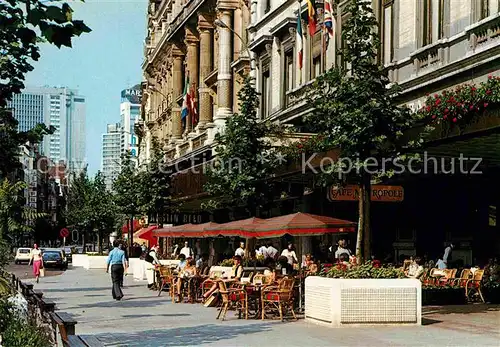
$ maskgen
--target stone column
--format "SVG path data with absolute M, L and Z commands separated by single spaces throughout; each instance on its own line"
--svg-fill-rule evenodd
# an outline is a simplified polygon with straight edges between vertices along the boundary
M 232 58 L 232 42 L 233 34 L 228 28 L 232 27 L 232 19 L 233 11 L 230 9 L 221 8 L 219 14 L 219 19 L 228 27 L 217 27 L 219 35 L 219 51 L 218 70 L 217 85 L 218 107 L 214 121 L 218 129 L 224 126 L 226 118 L 232 115 L 232 70 L 231 66 Z
M 212 55 L 213 33 L 213 18 L 205 14 L 200 14 L 198 18 L 198 30 L 200 34 L 200 56 L 199 79 L 199 121 L 198 128 L 202 130 L 206 127 L 207 124 L 213 122 L 213 109 L 212 100 L 209 87 L 204 82 L 205 78 L 213 71 L 213 59 Z
M 177 103 L 177 99 L 182 95 L 183 90 L 183 78 L 182 67 L 184 58 L 184 54 L 181 49 L 177 46 L 173 46 L 172 50 L 173 60 L 172 76 L 173 78 L 172 103 L 173 103 L 172 112 L 172 141 L 174 142 L 181 139 L 182 133 L 181 110 L 181 106 Z
M 195 93 L 194 98 L 198 100 L 197 92 L 199 84 L 199 65 L 198 58 L 199 40 L 193 31 L 186 27 L 185 42 L 187 49 L 187 72 L 189 75 L 189 80 L 188 93 L 192 86 Z M 186 120 L 186 134 L 193 130 L 193 114 L 190 114 Z

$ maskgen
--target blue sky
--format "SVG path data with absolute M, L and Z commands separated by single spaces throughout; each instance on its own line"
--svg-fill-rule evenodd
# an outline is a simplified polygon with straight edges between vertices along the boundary
M 73 48 L 59 48 L 44 44 L 41 49 L 41 59 L 33 64 L 36 69 L 28 74 L 25 85 L 30 86 L 65 86 L 79 90 L 80 94 L 86 97 L 86 156 L 89 167 L 89 173 L 93 175 L 101 167 L 101 135 L 105 132 L 107 123 L 115 123 L 120 121 L 120 91 L 141 82 L 142 77 L 141 68 L 143 57 L 143 43 L 146 31 L 146 20 L 147 0 L 87 0 L 83 3 L 69 0 L 70 5 L 74 10 L 74 19 L 82 19 L 92 29 L 91 33 L 73 39 Z

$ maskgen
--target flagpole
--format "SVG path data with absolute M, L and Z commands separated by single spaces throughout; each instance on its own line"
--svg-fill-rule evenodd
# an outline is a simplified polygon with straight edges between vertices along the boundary
M 298 0 L 298 20 L 300 20 L 301 31 L 300 36 L 301 34 L 301 43 L 302 41 L 301 48 L 302 52 L 305 50 L 304 49 L 303 40 L 302 21 L 302 15 L 301 4 L 301 0 Z M 302 84 L 303 64 L 304 61 L 303 56 L 304 54 L 302 53 L 301 60 L 299 71 L 299 82 L 298 86 L 301 86 Z M 299 43 L 296 43 L 296 47 L 297 45 Z M 296 54 L 298 55 L 298 51 Z
M 324 73 L 325 71 L 325 64 L 326 66 L 325 57 L 326 47 L 325 32 L 327 35 L 325 24 L 325 2 L 323 2 L 322 17 L 321 39 L 321 56 L 320 61 L 321 65 L 320 74 Z

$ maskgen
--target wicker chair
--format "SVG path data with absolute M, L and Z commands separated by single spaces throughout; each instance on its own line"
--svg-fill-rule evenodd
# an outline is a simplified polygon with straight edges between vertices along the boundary
M 480 298 L 483 303 L 485 303 L 481 288 L 482 286 L 482 281 L 484 273 L 484 269 L 480 269 L 475 271 L 472 279 L 468 279 L 465 286 L 467 299 L 468 298 L 470 301 L 474 294 L 477 294 Z
M 222 300 L 222 302 L 217 319 L 221 318 L 223 322 L 228 310 L 238 310 L 240 318 L 242 311 L 245 315 L 245 319 L 248 319 L 248 304 L 247 293 L 245 289 L 241 288 L 228 288 L 224 281 L 218 281 L 218 287 Z
M 439 285 L 443 286 L 452 284 L 453 282 L 456 278 L 457 269 L 445 269 L 444 272 L 445 272 L 445 276 L 440 278 L 438 282 Z
M 470 279 L 471 271 L 470 269 L 463 269 L 461 272 L 460 277 L 458 278 L 454 278 L 451 282 L 450 284 L 453 285 L 458 285 L 463 288 L 465 288 L 468 280 Z
M 169 267 L 167 266 L 161 266 L 159 269 L 160 285 L 159 287 L 158 296 L 160 296 L 163 290 L 166 286 L 168 286 L 170 298 L 174 299 L 174 297 L 173 292 L 174 294 L 173 276 Z
M 284 321 L 284 313 L 290 311 L 294 319 L 297 319 L 293 308 L 294 302 L 294 287 L 295 279 L 293 278 L 285 277 L 279 281 L 278 286 L 269 286 L 263 289 L 261 294 L 262 312 L 262 319 L 266 319 L 266 313 L 278 313 L 281 321 Z

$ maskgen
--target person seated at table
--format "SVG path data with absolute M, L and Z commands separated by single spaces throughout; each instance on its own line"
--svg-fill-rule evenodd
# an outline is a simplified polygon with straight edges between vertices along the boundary
M 176 282 L 177 292 L 177 293 L 179 297 L 179 302 L 182 301 L 182 287 L 184 283 L 190 279 L 196 276 L 196 270 L 195 261 L 192 259 L 190 259 L 182 270 L 179 274 Z
M 234 264 L 231 271 L 231 279 L 240 280 L 243 274 L 243 267 L 241 263 L 242 261 L 242 257 L 237 255 L 233 257 L 233 262 Z
M 196 267 L 199 275 L 203 275 L 206 269 L 207 267 L 208 269 L 208 261 L 209 257 L 207 253 L 203 253 L 200 258 L 196 261 Z
M 178 264 L 175 270 L 178 273 L 182 272 L 182 270 L 186 267 L 187 263 L 186 258 L 184 254 L 180 254 L 179 257 L 180 262 Z
M 318 272 L 318 265 L 316 264 L 312 255 L 308 254 L 307 256 L 306 254 L 305 267 L 306 275 L 310 275 L 315 274 Z
M 352 264 L 351 264 L 349 255 L 347 253 L 343 253 L 339 255 L 338 261 L 338 265 L 346 268 L 349 269 L 352 267 Z
M 407 274 L 407 277 L 412 278 L 419 279 L 422 275 L 424 272 L 424 267 L 420 264 L 422 263 L 422 259 L 420 257 L 416 257 L 413 261 L 413 263 L 411 264 Z

